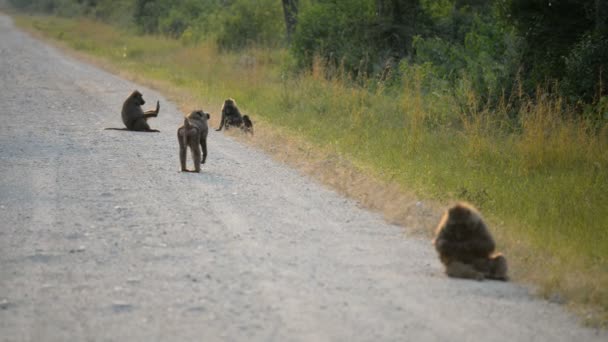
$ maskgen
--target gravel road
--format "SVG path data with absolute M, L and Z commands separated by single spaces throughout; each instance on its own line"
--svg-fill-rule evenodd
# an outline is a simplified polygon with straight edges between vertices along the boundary
M 212 130 L 209 137 L 209 156 L 201 174 L 180 174 L 175 131 L 182 121 L 182 113 L 158 93 L 73 59 L 17 30 L 7 16 L 0 16 L 0 341 L 494 341 L 608 341 L 606 332 L 581 327 L 563 307 L 532 297 L 524 287 L 510 283 L 446 279 L 429 241 L 408 235 L 405 228 L 387 224 L 379 215 L 369 212 L 262 153 Z M 159 117 L 150 121 L 157 134 L 102 130 L 106 127 L 122 127 L 119 111 L 123 100 L 134 88 L 142 91 L 150 109 L 160 98 L 161 110 Z M 216 113 L 221 104 L 204 110 Z

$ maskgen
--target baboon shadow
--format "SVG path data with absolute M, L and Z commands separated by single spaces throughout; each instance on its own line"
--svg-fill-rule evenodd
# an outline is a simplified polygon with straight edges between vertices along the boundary
M 126 131 L 143 133 L 160 133 L 160 130 L 153 129 L 147 130 L 133 130 L 126 128 L 121 128 L 110 127 L 102 129 L 105 130 L 109 130 Z

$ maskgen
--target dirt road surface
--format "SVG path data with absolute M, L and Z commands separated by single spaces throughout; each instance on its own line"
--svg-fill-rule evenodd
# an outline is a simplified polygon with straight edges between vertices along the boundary
M 496 341 L 608 341 L 606 333 L 582 327 L 562 307 L 532 297 L 524 287 L 512 283 L 447 280 L 428 240 L 409 236 L 405 228 L 387 224 L 378 216 L 251 148 L 212 130 L 209 137 L 209 158 L 201 174 L 180 174 L 175 131 L 182 121 L 182 114 L 158 93 L 77 61 L 15 29 L 10 18 L 0 15 L 0 341 Z M 154 134 L 102 130 L 106 127 L 122 127 L 119 113 L 123 99 L 134 89 L 142 90 L 149 109 L 160 99 L 161 115 L 149 123 L 163 132 Z M 217 114 L 217 108 L 203 108 Z

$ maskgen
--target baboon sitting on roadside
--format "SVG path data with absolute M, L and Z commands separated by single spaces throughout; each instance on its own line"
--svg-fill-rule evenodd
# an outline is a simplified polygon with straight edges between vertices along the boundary
M 144 112 L 141 106 L 145 104 L 142 94 L 137 90 L 136 90 L 124 101 L 121 114 L 123 123 L 125 124 L 126 128 L 105 128 L 108 130 L 125 130 L 147 132 L 160 132 L 159 130 L 151 129 L 147 122 L 148 118 L 157 117 L 160 108 L 159 105 L 159 101 L 157 101 L 156 108 L 155 110 L 151 110 Z
M 495 243 L 487 228 L 480 214 L 471 205 L 464 203 L 458 203 L 445 212 L 436 230 L 434 244 L 441 261 L 445 266 L 446 274 L 451 277 L 466 278 L 470 279 L 483 280 L 484 278 L 508 281 L 506 257 L 499 253 L 494 253 Z
M 205 163 L 207 155 L 207 146 L 206 141 L 208 133 L 208 120 L 211 116 L 201 110 L 195 110 L 188 115 L 184 120 L 184 124 L 178 128 L 177 133 L 179 148 L 180 163 L 182 172 L 190 172 L 186 167 L 187 147 L 190 147 L 194 164 L 194 172 L 200 172 L 200 166 Z M 202 161 L 201 158 L 201 147 L 202 149 Z
M 220 127 L 215 131 L 220 131 L 224 126 L 227 130 L 231 126 L 241 127 L 243 124 L 243 117 L 236 104 L 235 99 L 229 98 L 225 100 L 221 110 L 221 118 Z

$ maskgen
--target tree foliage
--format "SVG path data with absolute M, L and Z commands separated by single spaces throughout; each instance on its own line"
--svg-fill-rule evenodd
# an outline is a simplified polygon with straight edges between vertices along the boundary
M 389 67 L 393 78 L 400 78 L 399 72 L 420 65 L 433 78 L 446 84 L 456 93 L 465 83 L 484 101 L 495 102 L 516 87 L 532 94 L 538 85 L 557 81 L 559 91 L 573 102 L 594 103 L 606 96 L 608 60 L 608 0 L 281 0 L 181 0 L 9 0 L 16 8 L 68 16 L 86 15 L 109 22 L 135 27 L 143 34 L 160 34 L 185 41 L 213 39 L 224 49 L 242 49 L 255 44 L 273 48 L 290 42 L 290 50 L 298 66 L 303 69 L 312 67 L 314 58 L 318 58 L 334 69 L 338 68 L 354 75 L 376 76 L 385 80 Z
M 293 52 L 300 66 L 305 68 L 311 67 L 314 57 L 320 57 L 328 64 L 334 66 L 343 65 L 350 70 L 368 71 L 377 58 L 379 52 L 375 48 L 370 28 L 373 24 L 375 16 L 373 4 L 367 0 L 347 0 L 341 1 L 323 0 L 302 8 L 299 17 L 293 43 Z
M 285 36 L 285 25 L 283 19 L 283 12 L 281 4 L 275 0 L 259 0 L 255 1 L 243 0 L 236 0 L 229 7 L 225 7 L 219 14 L 219 25 L 217 41 L 221 47 L 231 49 L 238 49 L 252 45 L 275 46 L 281 42 Z

